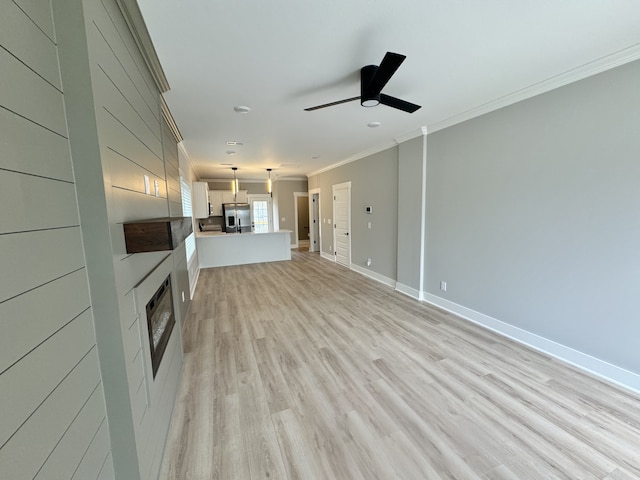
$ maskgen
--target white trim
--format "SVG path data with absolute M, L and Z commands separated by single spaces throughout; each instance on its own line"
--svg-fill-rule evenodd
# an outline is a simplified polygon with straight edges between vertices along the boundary
M 190 289 L 190 296 L 191 300 L 193 300 L 198 280 L 199 280 L 199 275 L 201 270 L 199 266 L 198 266 L 196 270 L 195 276 L 193 284 Z M 197 258 L 197 255 L 193 257 Z
M 272 182 L 281 181 L 281 182 L 290 181 L 307 181 L 307 176 L 293 177 L 276 177 L 272 170 Z M 263 183 L 266 187 L 267 181 L 267 177 L 261 178 L 242 178 L 238 176 L 239 183 L 247 183 L 256 184 Z M 203 178 L 199 181 L 208 182 L 230 182 L 233 178 L 231 175 L 230 177 L 220 178 L 222 177 L 214 178 Z
M 310 235 L 310 251 L 316 251 L 313 247 L 313 240 L 317 240 L 316 244 L 318 248 L 317 252 L 318 251 L 322 251 L 322 226 L 321 197 L 321 188 L 315 188 L 308 191 L 310 198 L 317 194 L 318 196 L 318 239 L 315 239 L 313 234 Z M 310 214 L 310 219 L 312 219 L 314 215 Z M 310 203 L 310 209 L 312 209 L 312 203 Z M 311 228 L 310 231 L 311 234 Z
M 170 90 L 170 86 L 166 77 L 142 15 L 137 2 L 134 0 L 115 0 L 119 8 L 131 33 L 145 63 L 149 69 L 150 73 L 160 92 L 164 93 Z
M 394 137 L 394 141 L 398 144 L 402 143 L 420 136 L 426 136 L 428 132 L 426 125 L 421 127 L 413 130 L 405 134 L 400 135 L 396 137 Z
M 394 142 L 381 145 L 368 149 L 346 159 L 336 163 L 307 174 L 306 175 L 307 178 L 322 173 L 332 170 L 336 168 L 356 161 L 397 146 L 397 144 L 394 140 Z
M 640 394 L 640 375 L 548 339 L 509 324 L 437 296 L 423 291 L 424 301 L 453 313 L 465 319 L 529 347 L 558 359 L 625 388 Z
M 498 98 L 446 119 L 427 125 L 430 133 L 446 128 L 535 96 L 581 80 L 605 71 L 631 62 L 640 59 L 640 43 L 557 75 Z
M 392 288 L 396 288 L 396 281 L 393 279 L 372 271 L 363 267 L 359 266 L 355 264 L 351 264 L 351 270 L 352 270 L 362 275 L 372 279 Z
M 176 142 L 179 143 L 183 141 L 183 138 L 167 104 L 165 100 L 163 95 L 160 95 L 160 99 L 162 115 L 166 122 L 169 129 L 172 133 Z
M 332 185 L 332 218 L 334 227 L 332 227 L 333 237 L 333 248 L 334 252 L 337 252 L 335 218 L 335 201 L 336 203 L 335 194 L 336 189 L 342 189 L 346 188 L 348 191 L 348 206 L 347 210 L 348 220 L 348 237 L 349 235 L 348 244 L 349 254 L 348 265 L 344 266 L 350 267 L 352 263 L 351 261 L 352 253 L 351 249 L 352 243 L 351 226 L 352 222 L 351 215 L 351 181 L 347 181 L 339 184 Z M 337 259 L 337 254 L 333 256 Z
M 309 197 L 308 192 L 294 192 L 294 230 L 295 244 L 292 244 L 291 248 L 299 248 L 299 244 L 298 217 L 298 207 L 297 205 L 298 201 L 298 197 Z
M 426 214 L 427 202 L 426 198 L 427 182 L 427 144 L 426 127 L 424 130 L 422 150 L 422 167 L 421 204 L 420 233 L 419 272 L 419 291 L 420 289 L 419 299 L 423 300 L 422 291 L 424 291 L 425 275 L 426 243 Z
M 252 203 L 254 200 L 263 201 L 267 201 L 268 221 L 268 232 L 274 232 L 273 211 L 273 199 L 271 195 L 267 193 L 262 194 L 247 194 L 247 202 L 250 207 L 252 226 L 252 230 L 254 230 L 253 206 Z
M 423 298 L 420 290 L 408 286 L 396 281 L 395 290 L 403 294 L 413 298 L 417 300 L 423 300 Z
M 323 251 L 321 251 L 320 254 L 321 254 L 321 258 L 323 258 L 330 261 L 335 263 L 335 256 L 330 254 Z

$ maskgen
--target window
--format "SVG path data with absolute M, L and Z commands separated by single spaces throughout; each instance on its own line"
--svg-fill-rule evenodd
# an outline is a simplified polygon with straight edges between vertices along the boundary
M 182 197 L 182 201 L 183 215 L 186 216 L 192 217 L 192 211 L 191 188 L 188 182 L 181 176 L 180 179 Z M 195 238 L 195 234 L 193 233 L 187 237 L 185 241 L 187 263 L 192 257 L 195 253 L 196 245 Z
M 254 228 L 254 232 L 259 233 L 269 232 L 269 223 L 268 206 L 268 202 L 263 200 L 256 200 L 252 202 L 253 222 Z
M 250 206 L 253 230 L 256 233 L 264 233 L 273 231 L 273 224 L 271 208 L 271 199 L 269 195 L 248 195 L 248 201 Z

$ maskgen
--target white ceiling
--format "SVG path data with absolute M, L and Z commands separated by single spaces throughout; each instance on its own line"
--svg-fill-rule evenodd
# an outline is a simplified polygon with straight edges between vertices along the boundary
M 229 162 L 238 167 L 238 178 L 266 178 L 265 168 L 274 168 L 273 177 L 301 176 L 383 147 L 425 125 L 430 131 L 544 89 L 566 78 L 579 78 L 581 72 L 609 63 L 611 56 L 620 63 L 640 57 L 640 0 L 328 0 L 311 2 L 295 0 L 137 0 L 172 89 L 165 96 L 200 178 L 230 178 Z M 359 68 L 370 63 L 378 65 L 387 50 L 408 56 L 382 92 L 423 106 L 413 115 L 384 106 L 364 108 L 357 101 L 308 113 L 303 108 L 359 95 Z M 251 106 L 248 115 L 233 112 L 236 105 Z M 226 141 L 241 141 L 245 145 L 231 148 Z M 383 123 L 379 128 L 366 127 L 373 120 Z M 226 155 L 226 150 L 235 150 L 237 155 Z

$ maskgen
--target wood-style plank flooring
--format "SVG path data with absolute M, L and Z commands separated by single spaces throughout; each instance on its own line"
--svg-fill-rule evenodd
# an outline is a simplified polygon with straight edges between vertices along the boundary
M 640 398 L 449 314 L 414 300 L 308 252 L 293 252 L 293 261 L 202 270 L 191 312 L 184 326 L 185 364 L 160 480 L 339 479 L 592 479 L 625 480 L 640 478 Z

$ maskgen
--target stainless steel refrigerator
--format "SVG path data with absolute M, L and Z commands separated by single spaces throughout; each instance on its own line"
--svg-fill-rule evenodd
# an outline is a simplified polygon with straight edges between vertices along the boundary
M 252 231 L 251 224 L 251 216 L 249 204 L 243 203 L 225 203 L 221 206 L 223 207 L 224 229 L 226 233 L 248 233 Z

